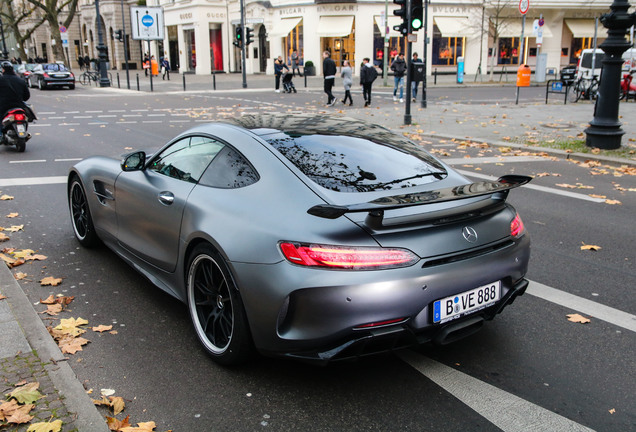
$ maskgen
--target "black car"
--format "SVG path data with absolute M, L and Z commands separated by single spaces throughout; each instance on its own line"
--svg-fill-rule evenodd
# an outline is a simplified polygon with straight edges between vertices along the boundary
M 75 88 L 75 76 L 64 64 L 58 63 L 44 63 L 35 66 L 31 74 L 27 79 L 27 84 L 31 87 L 37 86 L 42 90 L 47 88 L 56 86 L 61 87 L 67 86 L 70 90 Z

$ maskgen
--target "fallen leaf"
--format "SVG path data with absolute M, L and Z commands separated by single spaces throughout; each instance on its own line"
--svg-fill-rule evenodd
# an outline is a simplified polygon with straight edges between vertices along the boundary
M 16 399 L 17 402 L 21 404 L 30 404 L 34 402 L 43 397 L 43 395 L 37 390 L 39 386 L 39 382 L 34 382 L 26 384 L 15 389 L 11 392 L 7 394 L 7 397 Z
M 35 255 L 30 255 L 24 258 L 27 260 L 46 260 L 47 258 L 48 257 L 40 254 L 33 254 Z
M 57 303 L 55 298 L 52 294 L 44 300 L 40 299 L 40 304 L 44 304 L 49 305 Z
M 113 417 L 106 417 L 108 426 L 111 431 L 121 431 L 122 429 L 130 426 L 129 419 L 129 415 L 122 421 L 121 421 Z
M 0 300 L 3 300 L 7 298 L 7 297 L 1 294 L 0 295 Z
M 14 197 L 9 195 L 3 194 L 5 195 L 0 196 L 0 200 L 13 200 L 14 198 Z
M 20 215 L 16 212 L 13 212 L 5 216 L 8 218 L 14 218 L 19 216 Z
M 61 319 L 60 324 L 53 329 L 58 330 L 65 334 L 68 334 L 74 336 L 78 336 L 86 331 L 78 327 L 88 324 L 88 321 L 78 317 L 77 319 L 73 318 L 65 319 Z
M 12 232 L 16 232 L 22 230 L 23 230 L 24 225 L 23 224 L 21 225 L 12 225 L 11 227 L 7 228 L 4 229 L 7 231 Z
M 609 410 L 610 415 L 611 414 L 615 414 L 616 412 L 615 408 L 613 408 Z
M 568 314 L 567 317 L 568 317 L 568 321 L 585 324 L 586 323 L 590 323 L 591 321 L 590 319 L 586 318 L 579 314 Z
M 42 286 L 48 286 L 48 285 L 52 286 L 56 286 L 60 284 L 62 282 L 62 278 L 56 278 L 52 277 L 48 276 L 50 277 L 46 277 L 39 281 Z
M 14 276 L 14 277 L 16 280 L 20 280 L 25 279 L 28 275 L 26 273 L 20 272 L 16 272 Z
M 125 403 L 123 398 L 121 397 L 117 397 L 111 396 L 112 397 L 109 397 L 110 401 L 110 405 L 113 410 L 113 412 L 115 416 L 122 412 L 125 408 Z
M 32 424 L 27 430 L 27 432 L 60 432 L 63 424 L 62 420 L 58 420 L 60 419 L 50 422 L 41 422 Z
M 18 407 L 10 416 L 7 416 L 6 421 L 10 424 L 22 424 L 30 422 L 34 417 L 28 413 L 34 408 L 34 404 L 27 404 Z
M 622 205 L 622 202 L 618 200 L 616 200 L 606 199 L 605 202 L 606 204 L 615 205 Z
M 15 251 L 12 255 L 16 258 L 25 258 L 29 255 L 34 254 L 32 253 L 36 252 L 30 249 L 23 249 L 25 250 Z
M 582 250 L 586 250 L 597 251 L 602 249 L 602 247 L 594 245 L 588 245 L 583 243 L 583 245 L 579 248 Z
M 74 354 L 78 351 L 82 351 L 82 346 L 90 342 L 90 341 L 84 338 L 80 337 L 70 337 L 70 336 L 61 340 L 60 340 L 58 344 L 62 353 Z
M 10 240 L 10 238 L 6 235 L 2 233 L 0 233 L 0 242 L 2 242 Z
M 51 316 L 55 316 L 59 314 L 63 309 L 61 304 L 52 304 L 54 305 L 49 305 L 47 306 L 47 310 L 43 313 L 46 313 Z
M 156 425 L 155 422 L 152 421 L 148 422 L 137 423 L 137 427 L 124 427 L 119 430 L 122 432 L 151 432 L 155 429 Z
M 96 332 L 103 332 L 112 330 L 112 325 L 100 325 L 96 327 L 92 327 L 92 330 Z

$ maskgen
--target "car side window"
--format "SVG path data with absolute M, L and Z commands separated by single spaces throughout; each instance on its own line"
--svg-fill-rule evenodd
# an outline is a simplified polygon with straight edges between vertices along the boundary
M 259 177 L 258 173 L 242 154 L 229 146 L 221 150 L 203 174 L 200 180 L 200 184 L 218 188 L 228 189 L 245 187 L 258 181 Z
M 193 183 L 198 182 L 206 168 L 219 152 L 224 148 L 224 144 L 218 141 L 208 137 L 198 136 L 187 137 L 175 142 L 153 158 L 151 163 L 148 169 L 156 172 L 176 179 Z

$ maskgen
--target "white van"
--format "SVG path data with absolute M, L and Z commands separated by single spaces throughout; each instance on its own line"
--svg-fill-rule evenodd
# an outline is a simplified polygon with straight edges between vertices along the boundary
M 592 78 L 592 69 L 593 55 L 594 57 L 594 76 L 599 77 L 602 69 L 602 62 L 605 56 L 605 55 L 602 49 L 586 49 L 582 51 L 577 64 L 577 79 L 583 77 L 588 78 Z M 623 71 L 628 72 L 633 68 L 636 68 L 636 48 L 630 48 L 623 53 L 622 57 L 624 62 L 622 67 Z

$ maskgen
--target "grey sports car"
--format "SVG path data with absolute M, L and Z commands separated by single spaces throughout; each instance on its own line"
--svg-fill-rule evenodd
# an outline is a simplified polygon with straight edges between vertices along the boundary
M 205 350 L 220 364 L 244 362 L 254 351 L 323 363 L 429 342 L 447 343 L 472 333 L 525 291 L 531 241 L 518 214 L 506 200 L 509 190 L 531 181 L 527 176 L 507 175 L 498 180 L 471 183 L 415 143 L 380 126 L 342 117 L 274 114 L 249 116 L 199 126 L 179 135 L 153 155 L 135 151 L 122 160 L 93 156 L 74 165 L 68 177 L 68 198 L 74 234 L 82 245 L 93 246 L 102 241 L 153 283 L 188 305 L 194 328 Z

